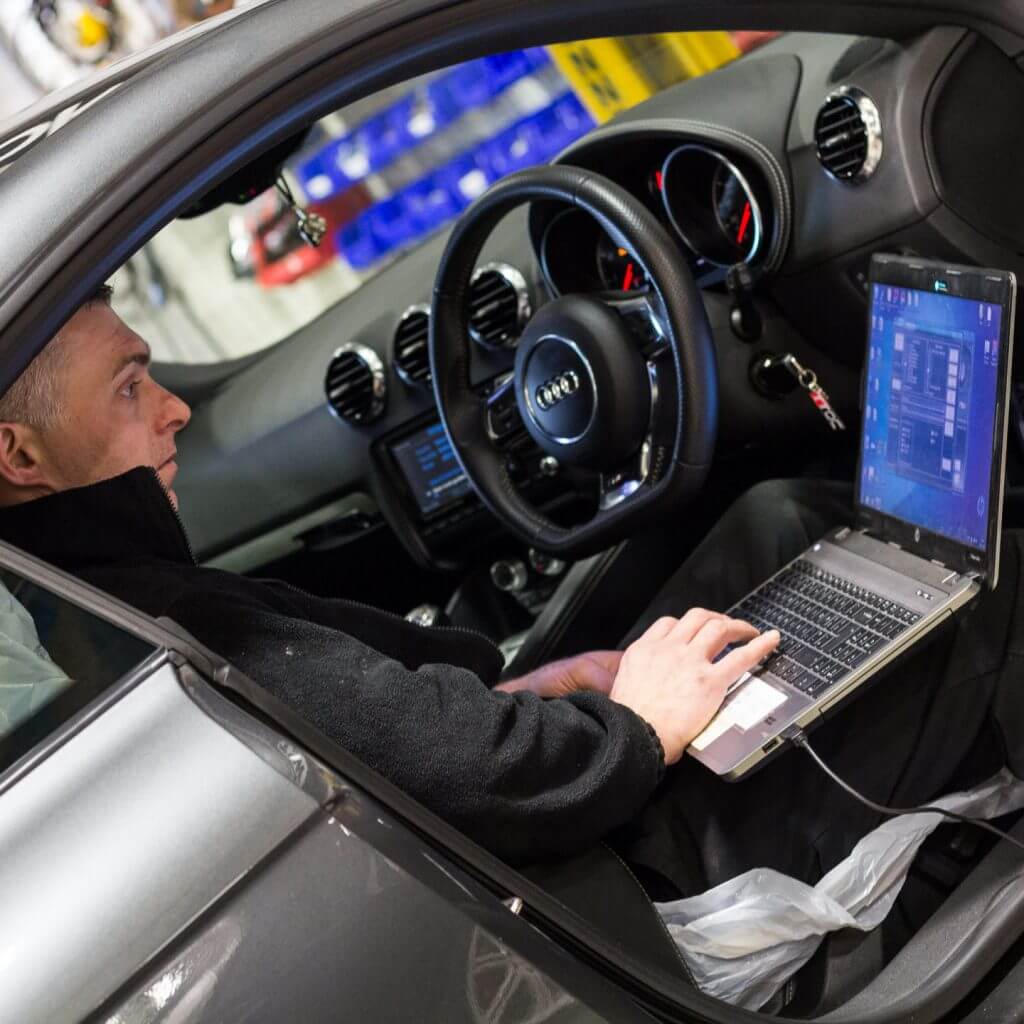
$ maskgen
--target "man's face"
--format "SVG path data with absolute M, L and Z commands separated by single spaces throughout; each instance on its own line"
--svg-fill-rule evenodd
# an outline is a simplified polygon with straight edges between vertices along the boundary
M 150 378 L 149 371 L 150 347 L 103 302 L 93 302 L 78 311 L 62 330 L 66 359 L 61 382 L 65 414 L 61 423 L 40 434 L 40 466 L 53 490 L 62 490 L 108 479 L 142 465 L 155 468 L 175 507 L 178 500 L 171 486 L 177 471 L 175 435 L 190 420 L 190 407 Z

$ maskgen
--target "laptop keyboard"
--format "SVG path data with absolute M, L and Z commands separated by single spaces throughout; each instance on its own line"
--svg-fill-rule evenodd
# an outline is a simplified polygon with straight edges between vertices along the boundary
M 799 560 L 756 590 L 731 610 L 730 614 L 747 621 L 761 630 L 776 629 L 782 634 L 779 646 L 762 667 L 811 696 L 817 696 L 867 659 L 884 645 L 898 637 L 921 618 L 919 614 L 887 598 L 827 572 L 805 560 Z

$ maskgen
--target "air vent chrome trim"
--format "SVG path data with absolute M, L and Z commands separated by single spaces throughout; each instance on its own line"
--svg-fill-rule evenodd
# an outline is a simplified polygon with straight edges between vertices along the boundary
M 532 307 L 527 282 L 523 274 L 515 267 L 503 262 L 489 262 L 475 270 L 470 282 L 469 301 L 473 302 L 473 291 L 479 280 L 485 275 L 491 273 L 496 274 L 504 280 L 513 290 L 516 300 L 516 318 L 511 337 L 506 341 L 496 344 L 483 337 L 472 325 L 472 312 L 470 316 L 470 335 L 477 344 L 489 349 L 514 348 L 526 323 L 532 314 Z
M 418 303 L 408 307 L 401 315 L 392 337 L 392 359 L 396 374 L 407 386 L 418 388 L 430 388 L 432 384 L 429 356 L 429 327 L 431 307 L 428 303 Z M 419 376 L 409 371 L 402 358 L 402 351 L 399 347 L 399 338 L 403 328 L 410 318 L 423 316 L 425 323 L 423 339 L 426 372 Z
M 866 93 L 854 86 L 843 86 L 827 95 L 816 117 L 814 132 L 816 154 L 825 172 L 836 180 L 845 184 L 859 184 L 869 179 L 875 172 L 881 159 L 883 147 L 881 120 L 877 106 Z M 830 154 L 824 151 L 824 128 L 821 124 L 822 116 L 830 105 L 836 110 L 841 101 L 851 112 L 856 108 L 864 135 L 864 155 L 858 168 L 850 173 L 839 173 L 829 164 Z
M 344 422 L 359 425 L 366 425 L 377 419 L 384 411 L 387 394 L 387 381 L 383 362 L 374 350 L 362 344 L 350 342 L 342 345 L 334 353 L 329 363 L 325 380 L 325 390 L 328 408 L 336 417 Z M 329 386 L 332 372 L 337 362 L 349 355 L 361 363 L 369 375 L 370 388 L 368 393 L 369 403 L 368 407 L 357 415 L 344 415 L 335 404 L 341 396 L 337 394 L 332 395 L 332 390 Z

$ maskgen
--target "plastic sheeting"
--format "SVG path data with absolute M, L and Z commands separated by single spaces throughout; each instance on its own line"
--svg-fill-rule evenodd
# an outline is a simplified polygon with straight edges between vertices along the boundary
M 919 847 L 944 819 L 934 813 L 914 813 L 890 819 L 861 839 L 849 856 L 813 886 L 769 869 L 754 869 L 695 897 L 656 905 L 701 991 L 747 1009 L 759 1009 L 815 952 L 825 934 L 845 927 L 867 932 L 883 922 L 901 890 Z M 972 790 L 950 795 L 932 802 L 935 807 L 989 820 L 1024 807 L 1024 783 L 1005 770 Z
M 26 609 L 0 583 L 0 737 L 5 736 L 34 714 L 70 684 L 71 680 L 52 660 L 39 641 L 34 621 Z

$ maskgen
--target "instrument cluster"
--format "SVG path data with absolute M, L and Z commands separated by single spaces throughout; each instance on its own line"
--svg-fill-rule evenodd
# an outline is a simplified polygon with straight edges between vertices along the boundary
M 722 281 L 729 267 L 741 262 L 755 267 L 765 256 L 771 234 L 773 213 L 767 188 L 760 170 L 741 157 L 701 142 L 666 138 L 651 141 L 620 143 L 616 148 L 596 150 L 592 155 L 573 153 L 566 161 L 595 170 L 626 188 L 655 214 L 677 242 L 699 285 L 708 286 Z M 548 287 L 556 295 L 584 292 L 640 292 L 650 285 L 644 267 L 585 211 L 552 203 L 535 203 L 531 212 L 531 234 Z

